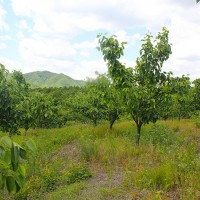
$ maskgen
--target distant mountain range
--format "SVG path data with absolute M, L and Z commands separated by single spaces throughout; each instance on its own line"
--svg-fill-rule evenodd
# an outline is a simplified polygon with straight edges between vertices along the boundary
M 36 88 L 53 87 L 62 87 L 79 86 L 83 86 L 85 83 L 85 81 L 79 80 L 75 80 L 68 76 L 61 73 L 61 74 L 54 73 L 47 71 L 35 71 L 37 72 L 32 72 L 23 74 L 26 80 L 31 86 L 32 88 Z

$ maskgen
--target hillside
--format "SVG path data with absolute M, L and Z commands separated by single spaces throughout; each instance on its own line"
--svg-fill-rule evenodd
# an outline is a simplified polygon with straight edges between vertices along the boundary
M 65 87 L 74 86 L 80 86 L 84 85 L 84 81 L 80 80 L 75 80 L 68 76 L 67 75 L 54 73 L 47 71 L 37 71 L 35 72 L 25 73 L 24 76 L 27 82 L 30 83 L 33 88 L 42 87 L 40 88 L 49 87 L 62 87 L 67 86 Z

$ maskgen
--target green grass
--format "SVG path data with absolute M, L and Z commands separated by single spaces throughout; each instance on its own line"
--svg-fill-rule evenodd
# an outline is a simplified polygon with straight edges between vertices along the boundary
M 110 131 L 107 124 L 102 123 L 95 128 L 89 124 L 72 124 L 60 129 L 41 129 L 29 130 L 27 136 L 18 136 L 14 139 L 19 142 L 31 137 L 35 140 L 38 147 L 38 153 L 34 156 L 30 156 L 29 160 L 25 163 L 27 168 L 27 178 L 25 187 L 17 195 L 9 196 L 5 191 L 1 192 L 5 199 L 70 199 L 100 199 L 176 199 L 200 199 L 200 129 L 196 126 L 192 120 L 185 120 L 177 121 L 173 121 L 160 121 L 155 125 L 151 124 L 143 127 L 142 132 L 140 146 L 135 146 L 135 135 L 136 127 L 131 121 L 119 122 L 114 125 L 113 131 Z

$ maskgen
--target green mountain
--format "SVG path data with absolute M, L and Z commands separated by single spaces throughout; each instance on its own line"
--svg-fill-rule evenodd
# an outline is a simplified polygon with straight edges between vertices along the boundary
M 61 74 L 54 73 L 47 71 L 37 71 L 35 72 L 25 73 L 24 76 L 26 80 L 31 86 L 32 88 L 36 88 L 41 87 L 39 88 L 50 87 L 62 87 L 77 86 L 81 86 L 85 84 L 85 81 L 79 80 L 75 80 L 68 76 L 61 73 Z

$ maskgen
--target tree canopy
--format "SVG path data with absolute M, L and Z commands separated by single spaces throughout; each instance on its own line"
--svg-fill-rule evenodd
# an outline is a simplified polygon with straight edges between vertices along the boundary
M 108 72 L 113 81 L 120 90 L 123 95 L 125 105 L 127 110 L 131 115 L 137 126 L 136 144 L 139 144 L 140 137 L 140 133 L 142 125 L 151 122 L 156 122 L 159 117 L 159 109 L 158 108 L 161 103 L 167 99 L 168 91 L 167 91 L 171 73 L 162 72 L 162 68 L 164 61 L 166 61 L 171 53 L 171 45 L 168 40 L 168 36 L 169 32 L 166 28 L 163 28 L 154 39 L 150 33 L 146 34 L 146 36 L 142 41 L 142 46 L 140 52 L 140 57 L 136 59 L 136 64 L 135 68 L 126 68 L 124 64 L 121 63 L 119 59 L 123 56 L 124 46 L 126 42 L 119 43 L 116 36 L 106 37 L 106 35 L 98 35 L 99 41 L 99 45 L 98 49 L 102 52 L 104 60 L 107 62 Z

